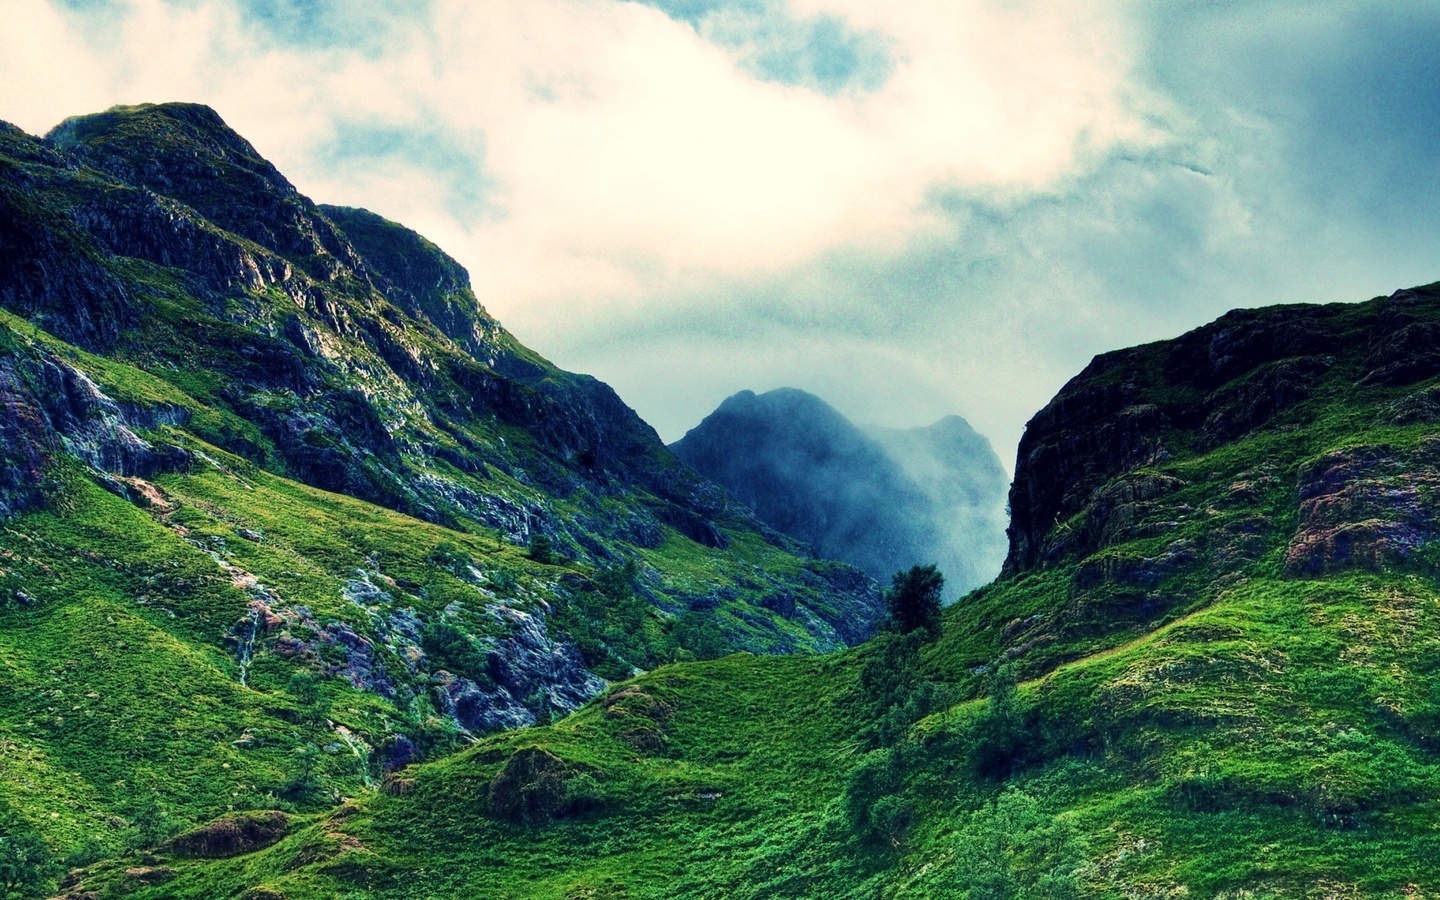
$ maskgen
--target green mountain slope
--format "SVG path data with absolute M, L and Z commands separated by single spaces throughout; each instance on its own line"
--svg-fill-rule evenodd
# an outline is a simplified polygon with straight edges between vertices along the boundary
M 1028 424 L 1012 492 L 1011 551 L 1004 576 L 947 609 L 942 634 L 883 635 L 854 650 L 818 658 L 729 658 L 663 667 L 619 686 L 559 723 L 492 736 L 453 756 L 398 771 L 374 794 L 295 824 L 284 840 L 215 862 L 162 852 L 148 865 L 165 868 L 163 888 L 145 888 L 117 862 L 88 871 L 82 884 L 102 896 L 401 897 L 1423 897 L 1440 891 L 1440 675 L 1440 588 L 1437 553 L 1440 285 L 1353 305 L 1283 307 L 1233 313 L 1182 338 L 1100 356 Z
M 880 612 L 876 586 L 853 568 L 808 557 L 673 458 L 650 429 L 600 381 L 561 371 L 521 345 L 480 308 L 463 269 L 420 236 L 365 211 L 312 205 L 208 108 L 173 104 L 124 108 L 68 121 L 42 140 L 0 124 L 0 714 L 0 836 L 38 834 L 56 854 L 78 862 L 156 841 L 231 810 L 274 809 L 303 815 L 364 791 L 407 762 L 440 757 L 478 735 L 563 716 L 617 680 L 673 660 L 833 649 L 868 637 Z

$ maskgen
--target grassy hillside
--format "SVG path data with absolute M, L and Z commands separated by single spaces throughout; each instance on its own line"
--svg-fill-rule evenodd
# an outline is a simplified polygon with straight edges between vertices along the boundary
M 125 872 L 136 860 L 103 864 L 83 877 L 101 896 L 402 897 L 1421 897 L 1440 892 L 1440 578 L 1435 567 L 1440 362 L 1415 341 L 1440 326 L 1440 291 L 1432 287 L 1356 305 L 1282 308 L 1234 314 L 1179 339 L 1100 357 L 1030 423 L 1011 501 L 1017 511 L 1007 575 L 947 610 L 941 634 L 884 635 L 856 649 L 821 658 L 768 659 L 745 656 L 666 666 L 618 686 L 563 721 L 488 738 L 448 758 L 410 767 L 337 809 L 296 820 L 285 839 L 217 862 L 159 851 L 148 862 L 167 883 L 146 888 Z

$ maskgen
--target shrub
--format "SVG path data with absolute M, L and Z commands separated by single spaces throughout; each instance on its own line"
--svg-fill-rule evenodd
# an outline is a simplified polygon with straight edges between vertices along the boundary
M 1084 839 L 1067 820 L 1054 818 L 1042 812 L 1035 798 L 1012 787 L 970 815 L 958 834 L 956 850 L 957 886 L 960 895 L 971 900 L 1067 900 L 1080 897 L 1081 878 L 1087 863 Z
M 842 798 L 846 815 L 857 838 L 896 849 L 903 845 L 904 838 L 912 819 L 912 811 L 901 795 L 903 787 L 903 760 L 897 749 L 871 752 L 849 774 Z
M 56 870 L 49 848 L 36 832 L 26 830 L 0 831 L 0 885 L 6 898 L 39 897 L 48 893 L 47 887 Z
M 488 656 L 480 651 L 466 634 L 449 623 L 437 621 L 428 624 L 424 629 L 421 640 L 422 647 L 429 660 L 431 671 L 443 669 L 457 675 L 465 677 L 479 685 L 482 690 L 493 690 L 495 686 Z

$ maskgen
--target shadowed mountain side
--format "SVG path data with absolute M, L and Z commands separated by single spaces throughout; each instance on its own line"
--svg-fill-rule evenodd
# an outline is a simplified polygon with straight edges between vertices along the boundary
M 1004 472 L 988 441 L 957 417 L 947 417 L 929 428 L 861 430 L 818 397 L 796 389 L 778 389 L 759 396 L 747 390 L 736 394 L 670 448 L 684 461 L 721 485 L 772 527 L 813 545 L 820 554 L 850 562 L 882 581 L 898 570 L 919 563 L 938 563 L 947 577 L 947 596 L 952 598 L 991 579 L 1004 557 Z

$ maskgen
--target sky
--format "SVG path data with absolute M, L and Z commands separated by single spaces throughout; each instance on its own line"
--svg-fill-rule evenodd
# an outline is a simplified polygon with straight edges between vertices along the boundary
M 67 117 L 129 102 L 206 102 L 314 201 L 365 207 L 421 231 L 467 266 L 481 303 L 525 343 L 566 368 L 599 376 L 671 442 L 736 390 L 794 386 L 819 395 L 856 421 L 903 428 L 959 413 L 990 438 L 1008 468 L 1026 421 L 1096 353 L 1180 334 L 1238 306 L 1360 300 L 1440 279 L 1440 5 L 1346 2 L 1071 3 L 1061 0 L 317 0 L 6 0 L 0 28 L 0 118 L 40 135 Z

